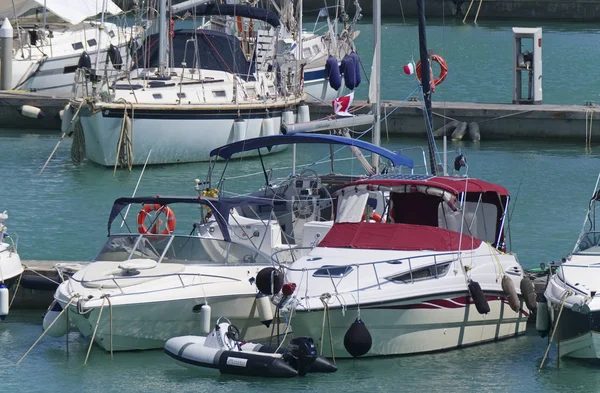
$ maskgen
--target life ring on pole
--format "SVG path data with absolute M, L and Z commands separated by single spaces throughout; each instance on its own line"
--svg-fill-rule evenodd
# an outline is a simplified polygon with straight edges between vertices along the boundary
M 440 68 L 440 72 L 437 78 L 433 79 L 432 91 L 434 91 L 434 87 L 442 83 L 446 79 L 448 72 L 448 67 L 446 62 L 441 56 L 433 54 L 430 60 L 439 64 Z M 421 81 L 421 61 L 419 60 L 416 67 L 416 75 L 419 81 Z
M 379 213 L 375 212 L 373 212 L 369 218 L 369 222 L 371 219 L 375 222 L 380 223 L 382 222 L 382 217 Z M 366 221 L 366 217 L 364 213 L 363 214 L 361 220 L 362 221 Z
M 138 232 L 141 234 L 148 234 L 146 233 L 159 234 L 158 230 L 160 223 L 157 218 L 155 218 L 152 226 L 149 231 L 145 224 L 145 220 L 150 212 L 155 211 L 166 216 L 167 220 L 164 230 L 160 234 L 166 235 L 174 232 L 176 225 L 176 220 L 174 212 L 169 207 L 158 204 L 145 204 L 138 214 L 137 219 Z

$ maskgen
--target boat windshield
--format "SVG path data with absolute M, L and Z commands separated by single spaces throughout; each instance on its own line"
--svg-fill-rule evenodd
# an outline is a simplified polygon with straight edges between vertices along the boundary
M 137 234 L 116 234 L 110 235 L 94 261 L 123 261 L 131 259 L 150 259 L 162 263 L 197 264 L 269 264 L 270 260 L 267 256 L 250 247 L 244 245 L 213 238 L 206 238 L 198 236 L 168 235 L 147 234 L 143 235 Z
M 574 254 L 600 254 L 600 232 L 594 231 L 584 233 L 581 237 Z

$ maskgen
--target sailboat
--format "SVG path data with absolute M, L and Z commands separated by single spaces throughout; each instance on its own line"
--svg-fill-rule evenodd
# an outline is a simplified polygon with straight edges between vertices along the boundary
M 284 312 L 295 312 L 291 324 L 294 334 L 320 337 L 320 345 L 328 356 L 345 357 L 401 355 L 430 352 L 462 347 L 516 336 L 524 333 L 531 306 L 526 304 L 519 288 L 524 275 L 516 256 L 507 250 L 509 222 L 507 217 L 510 195 L 504 187 L 481 180 L 466 177 L 439 175 L 434 146 L 430 143 L 431 174 L 382 174 L 350 183 L 336 192 L 337 208 L 334 223 L 322 241 L 305 256 L 281 268 L 296 291 L 278 304 Z M 426 42 L 422 0 L 416 0 L 420 10 L 419 29 L 423 90 L 427 111 L 426 118 L 431 125 L 429 79 L 429 61 Z M 375 30 L 375 67 L 379 69 L 380 1 L 374 2 Z M 371 220 L 374 211 L 379 212 L 380 220 Z M 269 288 L 269 281 L 256 284 L 260 287 Z
M 104 21 L 104 15 L 116 15 L 123 12 L 112 0 L 104 0 L 105 8 L 99 9 L 96 0 L 80 0 L 68 3 L 55 0 L 16 0 L 0 6 L 0 20 L 12 18 L 15 35 L 13 46 L 12 84 L 10 89 L 42 93 L 48 95 L 68 98 L 72 95 L 75 73 L 78 68 L 106 66 L 111 70 L 127 68 L 127 46 L 131 39 L 136 39 L 138 35 L 137 29 L 128 29 L 111 22 Z M 42 19 L 22 15 L 42 7 Z M 100 21 L 86 20 L 99 14 L 103 14 Z
M 256 70 L 254 59 L 247 59 L 242 50 L 239 39 L 232 35 L 202 28 L 195 30 L 169 30 L 166 17 L 167 9 L 166 0 L 160 2 L 160 27 L 158 36 L 149 36 L 137 55 L 137 66 L 127 76 L 115 80 L 103 79 L 103 87 L 89 95 L 81 94 L 70 102 L 70 117 L 78 112 L 85 141 L 86 154 L 90 160 L 103 166 L 182 163 L 189 162 L 208 161 L 210 150 L 225 144 L 263 135 L 277 134 L 283 121 L 284 112 L 288 113 L 287 122 L 295 122 L 294 110 L 303 103 L 304 94 L 292 74 L 286 71 L 288 65 L 271 60 L 271 67 L 266 71 Z M 281 23 L 272 12 L 248 6 L 234 6 L 210 3 L 195 6 L 194 11 L 197 16 L 224 15 L 241 16 L 263 20 L 274 29 L 278 29 Z M 168 40 L 172 43 L 168 52 Z

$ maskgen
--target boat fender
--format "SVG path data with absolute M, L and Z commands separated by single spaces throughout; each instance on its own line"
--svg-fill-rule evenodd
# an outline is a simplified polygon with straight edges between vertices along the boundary
M 346 86 L 349 90 L 353 90 L 356 86 L 356 78 L 355 71 L 356 69 L 354 63 L 354 59 L 347 54 L 342 60 L 341 65 L 341 71 L 344 76 L 344 82 Z
M 330 87 L 337 91 L 341 87 L 342 83 L 339 64 L 337 59 L 332 55 L 330 55 L 327 60 L 325 66 L 325 78 L 329 80 Z
M 123 63 L 122 57 L 118 49 L 118 48 L 111 44 L 110 45 L 108 49 L 108 56 L 115 70 L 121 70 Z
M 263 119 L 262 124 L 262 136 L 268 136 L 275 135 L 275 125 L 274 120 L 272 117 L 268 116 Z
M 359 86 L 361 82 L 361 66 L 359 57 L 357 53 L 356 52 L 352 52 L 349 56 L 353 58 L 355 69 L 355 80 L 356 82 L 355 87 Z
M 276 294 L 280 292 L 283 286 L 284 282 L 284 276 L 283 272 L 272 267 L 267 267 L 262 269 L 257 273 L 256 278 L 256 286 L 261 293 L 268 295 L 272 295 Z
M 233 142 L 237 142 L 242 141 L 246 139 L 246 135 L 247 125 L 246 121 L 240 117 L 239 117 L 235 119 L 233 126 Z
M 490 312 L 490 307 L 488 302 L 478 282 L 471 280 L 468 285 L 468 288 L 472 299 L 479 314 L 486 314 Z
M 88 53 L 84 51 L 81 55 L 78 62 L 77 66 L 78 70 L 80 68 L 91 69 L 91 61 L 90 57 Z
M 541 302 L 537 302 L 536 313 L 536 322 L 535 327 L 541 337 L 543 338 L 547 336 L 549 332 L 550 328 L 550 319 L 548 307 L 546 298 L 545 297 L 539 301 Z
M 7 315 L 8 315 L 9 311 L 9 293 L 8 289 L 4 284 L 0 284 L 0 320 L 4 320 Z
M 434 137 L 441 137 L 451 135 L 452 133 L 460 123 L 459 121 L 455 120 L 453 121 L 448 123 L 434 131 Z
M 71 125 L 74 115 L 72 110 L 70 104 L 66 104 L 64 108 L 61 112 L 62 112 L 61 121 L 61 129 L 62 133 L 67 134 L 70 132 Z
M 468 124 L 465 122 L 461 122 L 456 128 L 452 134 L 451 136 L 452 140 L 462 140 L 467 131 Z
M 523 277 L 520 283 L 520 289 L 526 305 L 529 310 L 535 310 L 537 306 L 537 301 L 536 303 L 537 297 L 535 291 L 535 287 L 533 281 L 528 277 Z
M 349 354 L 354 357 L 359 357 L 364 355 L 371 349 L 372 343 L 372 338 L 364 322 L 358 317 L 352 324 L 344 336 L 344 347 Z
M 193 307 L 192 312 L 200 314 L 199 320 L 200 324 L 200 330 L 202 334 L 210 334 L 212 326 L 211 323 L 211 309 L 210 305 L 206 304 L 201 304 Z
M 309 122 L 310 120 L 310 111 L 308 106 L 303 100 L 299 105 L 297 109 L 297 123 L 302 123 Z
M 468 125 L 468 131 L 470 139 L 475 142 L 479 142 L 481 139 L 481 135 L 479 126 L 477 122 L 470 122 Z
M 61 313 L 63 309 L 59 303 L 55 299 L 51 304 L 44 316 L 42 326 L 44 331 L 46 331 L 49 336 L 54 337 L 61 337 L 67 334 L 68 326 L 68 321 L 65 313 Z
M 507 297 L 508 303 L 511 308 L 514 312 L 519 312 L 520 308 L 520 301 L 513 282 L 511 278 L 506 275 L 504 275 L 501 282 L 502 288 L 504 292 Z
M 269 300 L 268 296 L 263 293 L 259 292 L 256 296 L 256 300 L 257 306 L 260 322 L 268 328 L 273 320 L 273 312 L 271 303 Z
M 45 115 L 43 111 L 39 108 L 34 106 L 28 105 L 24 105 L 18 108 L 19 113 L 25 117 L 36 119 L 41 119 L 45 117 Z

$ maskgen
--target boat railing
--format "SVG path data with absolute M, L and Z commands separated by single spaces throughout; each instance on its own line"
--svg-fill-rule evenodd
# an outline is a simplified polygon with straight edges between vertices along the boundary
M 359 268 L 365 266 L 371 266 L 374 272 L 377 284 L 377 288 L 381 290 L 381 280 L 378 272 L 377 267 L 383 265 L 396 265 L 408 263 L 408 272 L 395 272 L 394 276 L 401 274 L 410 274 L 410 284 L 415 282 L 414 272 L 419 269 L 425 268 L 430 266 L 434 266 L 434 271 L 433 278 L 439 279 L 438 266 L 454 262 L 460 258 L 460 252 L 448 252 L 446 253 L 436 253 L 414 256 L 386 260 L 358 263 L 352 263 L 344 265 L 323 265 L 307 268 L 296 268 L 282 264 L 283 269 L 293 272 L 304 272 L 308 275 L 311 271 L 315 272 L 319 270 L 326 270 L 328 275 L 337 293 L 337 286 L 334 281 L 334 278 L 343 278 L 347 276 L 347 273 L 342 275 L 332 275 L 331 270 L 338 269 Z M 413 269 L 413 263 L 415 260 L 420 261 L 426 258 L 433 259 L 433 265 L 425 265 L 420 264 L 417 268 Z M 278 262 L 279 261 L 278 254 L 289 250 L 281 250 L 273 255 L 273 259 Z M 307 280 L 307 291 L 308 289 L 308 284 L 311 280 Z M 294 248 L 291 250 L 297 250 L 303 248 Z M 310 262 L 311 256 L 306 256 Z

